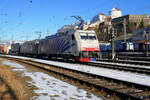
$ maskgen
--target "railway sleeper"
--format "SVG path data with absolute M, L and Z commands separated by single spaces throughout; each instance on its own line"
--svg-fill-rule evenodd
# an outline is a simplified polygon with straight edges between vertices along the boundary
M 141 92 L 137 92 L 137 95 L 141 95 L 146 96 L 150 95 L 150 92 L 148 91 L 145 91 Z M 133 95 L 134 95 L 134 94 L 133 93 Z
M 127 92 L 129 94 L 134 96 L 134 94 L 143 93 L 145 93 L 141 90 L 131 90 Z
M 104 86 L 113 90 L 116 90 L 114 88 L 118 87 L 118 85 L 116 84 L 108 84 L 104 85 Z
M 117 87 L 112 90 L 118 90 L 118 91 L 123 89 L 127 89 L 128 87 L 124 85 Z
M 132 96 L 139 98 L 143 100 L 150 100 L 150 95 L 145 95 L 147 96 L 143 95 L 139 95 L 135 94 L 136 95 L 132 95 Z
M 95 79 L 93 80 L 92 76 L 91 78 L 88 77 L 86 80 L 84 80 L 85 79 L 84 77 L 86 76 L 82 76 L 81 80 L 90 83 L 90 84 L 96 84 L 94 82 Z M 110 88 L 110 86 L 112 87 L 113 86 L 111 82 L 110 84 L 108 85 L 108 82 L 106 81 L 106 82 L 103 82 L 103 84 L 100 84 L 101 87 L 109 88 L 109 89 L 112 89 L 112 88 Z M 65 74 L 65 75 L 70 76 L 70 75 L 68 75 L 68 74 L 64 73 L 64 71 L 61 70 L 61 72 L 60 72 L 60 70 L 58 71 L 57 68 L 55 68 L 55 71 L 59 73 Z M 131 89 L 130 89 L 130 92 L 129 89 L 126 89 L 127 91 L 125 92 L 125 94 L 130 94 L 131 95 L 131 93 L 133 94 L 133 93 L 135 94 L 133 91 L 131 91 Z M 77 78 L 78 79 L 78 77 L 77 76 L 80 76 L 76 74 L 74 76 L 73 74 L 71 75 L 73 78 Z M 96 78 L 96 82 L 98 82 Z M 114 85 L 116 87 L 116 84 Z M 135 96 L 135 95 L 132 95 Z M 72 72 L 71 72 L 72 73 Z M 84 78 L 84 79 L 83 78 Z M 87 80 L 88 79 L 88 80 Z M 103 86 L 104 85 L 104 86 Z M 118 91 L 118 90 L 117 90 Z M 137 96 L 136 96 L 137 97 Z M 140 97 L 141 97 L 141 96 Z
M 149 98 L 150 100 L 150 93 L 144 92 L 137 92 L 136 94 L 132 94 L 132 96 L 141 97 L 145 98 Z
M 98 83 L 105 84 L 108 82 L 103 80 L 98 79 L 88 78 L 87 78 L 84 80 L 90 83 L 94 84 Z
M 108 86 L 109 87 L 110 86 L 114 86 L 119 85 L 115 83 L 111 83 L 105 82 L 105 84 L 101 84 L 107 87 Z M 99 83 L 99 85 L 100 85 L 100 84 Z
M 129 94 L 128 94 L 126 92 L 128 92 L 131 91 L 131 88 L 125 89 L 129 91 L 124 92 L 117 91 L 115 90 L 117 94 L 119 94 L 122 95 L 123 97 L 126 97 L 126 96 L 131 97 L 131 98 L 134 98 L 134 99 L 138 97 L 134 97 Z M 94 85 L 95 87 L 97 87 L 97 88 L 102 88 L 105 90 L 109 93 L 111 91 L 112 94 L 114 90 L 111 89 L 110 88 L 104 87 L 101 84 L 100 86 L 96 85 L 92 83 L 92 85 Z M 72 77 L 65 73 L 62 74 L 66 76 L 75 79 L 75 80 L 78 80 L 77 76 L 76 78 Z M 80 81 L 87 84 L 91 84 L 91 83 L 88 82 L 83 80 L 79 80 Z M 41 68 L 43 67 L 41 65 L 39 66 L 39 64 L 37 64 L 36 66 L 39 66 Z M 59 71 L 58 70 L 56 70 L 54 72 L 56 71 L 56 73 L 59 73 Z M 108 81 L 105 82 L 105 81 L 103 82 L 108 83 Z M 126 94 L 126 96 L 122 94 Z M 91 80 L 91 79 L 90 79 Z M 103 79 L 102 80 L 103 80 Z M 98 87 L 97 87 L 98 86 Z M 123 89 L 124 90 L 124 89 Z M 109 92 L 108 91 L 109 91 Z M 131 99 L 132 100 L 132 99 Z
M 116 90 L 120 92 L 121 92 L 132 95 L 134 93 L 136 93 L 137 89 L 129 88 L 129 87 L 125 89 Z

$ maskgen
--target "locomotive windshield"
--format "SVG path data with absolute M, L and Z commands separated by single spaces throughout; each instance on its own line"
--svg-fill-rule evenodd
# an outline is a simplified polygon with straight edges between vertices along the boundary
M 80 34 L 81 39 L 86 39 L 84 40 L 88 39 L 88 35 L 85 33 L 81 33 L 83 34 Z
M 81 34 L 80 35 L 81 39 L 85 39 L 86 40 L 87 39 L 92 40 L 96 40 L 96 38 L 95 34 L 89 33 L 83 33 Z
M 95 40 L 96 38 L 95 34 L 88 34 L 89 39 L 91 40 Z

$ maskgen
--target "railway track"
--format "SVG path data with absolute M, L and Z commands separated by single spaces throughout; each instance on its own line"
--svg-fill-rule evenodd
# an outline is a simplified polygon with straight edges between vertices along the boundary
M 125 60 L 131 60 L 142 61 L 140 62 L 144 61 L 145 63 L 145 61 L 150 62 L 150 54 L 149 52 L 149 56 L 146 56 L 145 52 L 117 52 L 116 56 L 118 58 L 116 59 Z M 102 52 L 102 57 L 107 59 L 108 57 L 109 61 L 112 57 L 110 56 L 112 56 L 111 52 Z
M 37 67 L 42 69 L 47 70 L 51 72 L 53 72 L 68 78 L 74 80 L 79 83 L 82 84 L 86 84 L 88 88 L 89 87 L 93 87 L 90 89 L 94 91 L 99 91 L 104 90 L 107 94 L 112 95 L 116 94 L 115 95 L 121 99 L 119 100 L 144 100 L 142 99 L 149 100 L 150 98 L 150 86 L 148 86 L 132 83 L 125 81 L 123 81 L 106 77 L 102 76 L 99 76 L 92 74 L 69 69 L 56 66 L 48 64 L 42 63 L 37 62 L 31 59 L 29 60 L 22 60 L 17 58 L 13 59 L 15 58 L 3 57 L 5 58 L 13 60 L 20 62 Z
M 128 60 L 132 60 L 141 61 L 145 61 L 150 62 L 150 57 L 146 57 L 138 56 L 130 56 L 118 55 L 117 58 L 119 59 Z
M 106 68 L 118 70 L 126 71 L 133 72 L 137 73 L 150 75 L 150 67 L 146 66 L 148 67 L 144 67 L 137 65 L 126 65 L 127 63 L 128 62 L 121 61 L 117 61 L 107 60 L 109 61 L 105 60 L 104 61 L 103 60 L 94 62 L 83 63 L 84 65 L 88 65 L 97 67 Z M 126 63 L 126 64 L 122 64 L 122 63 Z M 131 63 L 133 64 L 134 63 L 130 62 Z
M 148 61 L 139 61 L 135 60 L 123 59 L 111 60 L 113 59 L 98 59 L 98 61 L 107 62 L 116 63 L 129 64 L 134 65 L 132 64 L 137 65 L 143 65 L 147 66 L 150 65 L 150 62 Z

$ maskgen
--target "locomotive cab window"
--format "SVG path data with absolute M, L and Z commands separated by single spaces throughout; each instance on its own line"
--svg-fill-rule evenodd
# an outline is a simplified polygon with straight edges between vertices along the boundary
M 96 38 L 95 34 L 88 34 L 89 39 L 91 40 L 95 40 Z
M 80 35 L 81 39 L 85 39 L 84 40 L 88 39 L 88 37 L 86 33 L 85 34 L 83 33 L 81 34 Z

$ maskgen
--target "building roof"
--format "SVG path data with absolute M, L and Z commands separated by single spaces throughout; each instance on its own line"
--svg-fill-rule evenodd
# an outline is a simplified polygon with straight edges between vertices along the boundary
M 118 9 L 115 5 L 115 7 L 110 10 L 112 11 L 116 11 L 114 10 L 120 11 L 122 10 Z
M 98 15 L 106 15 L 103 13 L 98 13 Z

